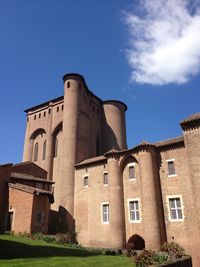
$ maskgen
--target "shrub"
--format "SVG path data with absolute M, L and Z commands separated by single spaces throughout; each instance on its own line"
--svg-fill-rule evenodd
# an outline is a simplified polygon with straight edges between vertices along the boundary
M 153 255 L 153 260 L 155 263 L 159 263 L 159 264 L 163 263 L 167 261 L 169 257 L 166 253 L 167 252 L 155 252 L 154 257 Z
M 165 252 L 169 255 L 170 259 L 178 259 L 184 256 L 185 254 L 185 250 L 177 243 L 173 242 L 167 243 L 169 242 L 165 242 L 160 250 Z
M 71 243 L 72 238 L 70 233 L 64 233 L 66 234 L 62 233 L 58 233 L 57 232 L 56 237 L 55 239 L 57 243 L 62 244 L 69 243 L 67 244 Z
M 36 233 L 32 233 L 31 236 L 32 239 L 43 240 L 44 236 L 43 234 L 39 232 L 34 232 Z
M 135 256 L 136 264 L 137 267 L 144 267 L 148 266 L 153 263 L 154 256 L 154 252 L 150 250 L 145 250 L 144 248 L 144 250 L 138 253 L 139 254 Z

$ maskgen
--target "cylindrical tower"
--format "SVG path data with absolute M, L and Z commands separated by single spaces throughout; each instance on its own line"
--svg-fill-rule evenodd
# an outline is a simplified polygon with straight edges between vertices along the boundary
M 79 86 L 82 78 L 83 77 L 77 74 L 67 74 L 63 76 L 64 86 L 64 103 L 63 126 L 63 135 L 61 153 L 62 162 L 61 165 L 61 175 L 59 181 L 57 181 L 57 185 L 60 189 L 59 195 L 57 197 L 57 201 L 62 208 L 66 211 L 66 218 L 68 227 L 68 231 L 74 231 L 74 221 L 73 217 L 74 211 L 74 166 L 76 162 L 77 134 L 78 109 L 79 99 Z M 58 182 L 60 183 L 58 186 Z
M 110 100 L 108 101 L 104 101 L 103 104 L 105 119 L 103 123 L 103 151 L 106 152 L 112 149 L 113 148 L 117 150 L 122 150 L 127 148 L 126 137 L 125 116 L 125 111 L 127 110 L 127 106 L 123 103 L 119 101 Z
M 157 162 L 155 147 L 149 144 L 140 145 L 138 153 L 139 166 L 141 183 L 142 213 L 142 219 L 145 243 L 147 248 L 156 250 L 160 249 L 161 245 L 166 241 L 165 232 L 164 219 L 162 209 L 162 199 L 160 185 L 158 169 Z
M 112 151 L 106 153 L 106 157 L 108 157 L 108 161 L 109 193 L 109 213 L 110 235 L 110 247 L 115 248 L 120 248 L 124 247 L 125 243 L 125 222 L 124 207 L 123 186 L 123 181 L 122 176 L 118 162 L 119 159 L 116 153 L 118 151 Z

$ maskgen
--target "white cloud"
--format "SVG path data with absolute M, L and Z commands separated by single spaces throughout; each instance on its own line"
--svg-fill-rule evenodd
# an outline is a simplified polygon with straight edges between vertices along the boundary
M 135 81 L 139 83 L 158 85 L 164 85 L 170 83 L 182 84 L 187 82 L 191 77 L 200 71 L 200 9 L 199 11 L 200 0 L 187 1 L 185 0 L 139 0 L 139 7 L 131 13 L 125 13 L 125 21 L 128 26 L 129 34 L 130 47 L 127 51 L 127 58 L 132 70 L 131 77 L 131 81 Z

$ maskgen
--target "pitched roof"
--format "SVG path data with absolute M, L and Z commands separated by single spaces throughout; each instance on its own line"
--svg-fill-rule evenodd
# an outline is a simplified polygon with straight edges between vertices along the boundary
M 38 195 L 42 194 L 43 195 L 47 195 L 49 198 L 51 204 L 52 202 L 53 204 L 54 200 L 53 192 L 50 191 L 37 188 L 22 184 L 18 183 L 8 183 L 8 186 L 15 189 L 23 191 L 29 193 Z
M 78 166 L 76 167 L 88 164 L 102 161 L 106 161 L 108 159 L 106 157 L 102 155 L 103 156 L 101 156 L 90 158 L 80 162 L 81 163 L 79 163 L 74 166 Z
M 37 177 L 36 177 L 32 175 L 23 173 L 15 172 L 11 172 L 11 178 L 13 178 L 21 180 L 26 180 L 40 182 L 48 183 L 53 184 L 54 182 L 52 181 Z
M 167 145 L 171 145 L 179 143 L 184 142 L 184 140 L 183 136 L 179 136 L 174 138 L 169 139 L 154 143 L 156 147 L 167 146 Z

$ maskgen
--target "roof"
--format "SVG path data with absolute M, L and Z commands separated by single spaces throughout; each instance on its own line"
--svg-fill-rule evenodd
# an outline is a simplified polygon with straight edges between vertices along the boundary
M 83 161 L 82 161 L 74 166 L 76 166 L 76 167 L 89 164 L 97 162 L 105 161 L 108 159 L 106 157 L 102 155 L 102 156 L 95 157 L 87 159 Z
M 194 114 L 181 121 L 180 124 L 181 125 L 191 122 L 198 121 L 200 120 L 200 113 L 195 113 L 197 114 Z
M 54 201 L 53 192 L 45 190 L 44 190 L 37 188 L 22 184 L 16 183 L 8 183 L 8 185 L 11 189 L 12 188 L 23 191 L 29 193 L 38 195 L 42 194 L 43 195 L 47 195 L 49 197 L 50 203 L 53 203 Z
M 156 147 L 158 147 L 170 145 L 176 144 L 182 142 L 184 142 L 184 138 L 183 136 L 180 136 L 173 138 L 158 142 L 154 143 Z
M 37 177 L 36 177 L 32 175 L 23 173 L 15 172 L 11 172 L 11 178 L 13 178 L 21 180 L 26 180 L 40 182 L 48 183 L 53 184 L 54 182 L 52 181 Z

